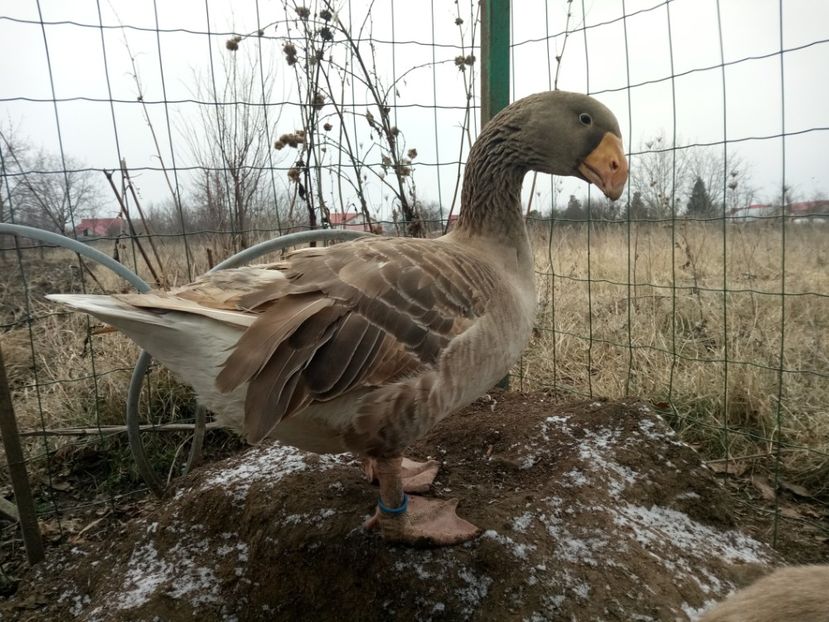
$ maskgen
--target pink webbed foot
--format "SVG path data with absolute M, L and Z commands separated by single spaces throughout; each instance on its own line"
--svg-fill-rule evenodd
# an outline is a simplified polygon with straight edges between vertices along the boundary
M 380 527 L 383 538 L 391 542 L 418 545 L 429 545 L 440 546 L 457 544 L 474 538 L 482 531 L 471 523 L 459 517 L 456 512 L 457 499 L 441 500 L 408 495 L 403 491 L 404 485 L 402 476 L 404 459 L 400 457 L 375 459 L 372 463 L 372 472 L 379 482 L 380 498 L 374 516 L 365 523 L 366 528 Z M 428 465 L 421 473 L 432 470 L 432 466 Z
M 364 524 L 368 528 L 380 528 L 383 537 L 386 541 L 411 545 L 442 546 L 455 545 L 475 538 L 481 533 L 481 529 L 457 515 L 456 511 L 458 499 L 443 500 L 426 498 L 417 496 L 408 496 L 406 511 L 394 514 L 385 513 L 378 506 L 374 515 Z
M 403 457 L 401 465 L 401 476 L 404 493 L 423 493 L 428 491 L 435 479 L 440 468 L 440 463 L 434 460 L 429 460 L 425 462 L 419 462 Z M 379 482 L 377 471 L 377 461 L 373 458 L 366 457 L 363 461 L 362 467 L 367 479 L 372 482 Z

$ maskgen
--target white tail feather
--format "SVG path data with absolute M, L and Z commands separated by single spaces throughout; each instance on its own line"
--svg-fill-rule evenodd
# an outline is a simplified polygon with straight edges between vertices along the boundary
M 193 387 L 203 404 L 215 412 L 223 413 L 223 424 L 239 428 L 241 422 L 246 385 L 228 394 L 219 393 L 215 386 L 215 379 L 229 353 L 235 347 L 244 327 L 214 319 L 205 314 L 156 309 L 152 311 L 135 307 L 112 296 L 100 295 L 75 295 L 54 294 L 46 296 L 51 300 L 65 304 L 86 312 L 117 328 L 169 369 L 180 379 Z
M 140 309 L 107 295 L 55 294 L 49 294 L 45 298 L 65 304 L 86 312 L 120 329 L 122 324 L 135 322 L 145 324 L 160 326 L 171 326 L 170 322 L 163 314 L 153 313 L 146 310 Z

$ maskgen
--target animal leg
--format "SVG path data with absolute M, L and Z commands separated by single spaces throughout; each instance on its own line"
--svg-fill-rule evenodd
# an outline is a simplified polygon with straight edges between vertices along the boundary
M 366 528 L 380 527 L 384 540 L 401 543 L 440 546 L 457 544 L 475 538 L 480 532 L 479 528 L 456 515 L 457 499 L 442 500 L 406 495 L 403 490 L 402 473 L 402 457 L 376 459 L 374 467 L 380 489 L 380 499 L 374 516 L 365 523 Z
M 428 491 L 437 475 L 440 468 L 440 463 L 432 459 L 425 462 L 419 462 L 403 457 L 401 467 L 401 475 L 403 486 L 403 491 L 407 493 L 423 493 Z M 362 468 L 367 479 L 373 483 L 378 482 L 376 462 L 374 458 L 367 457 L 363 459 Z

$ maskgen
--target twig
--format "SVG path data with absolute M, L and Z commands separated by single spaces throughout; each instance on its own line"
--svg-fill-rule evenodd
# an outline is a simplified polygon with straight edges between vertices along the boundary
M 93 428 L 64 428 L 48 430 L 39 430 L 20 432 L 20 437 L 55 436 L 81 436 L 105 434 L 117 434 L 127 432 L 127 426 L 123 425 L 112 425 Z M 176 423 L 155 425 L 147 424 L 138 427 L 143 432 L 192 432 L 195 428 L 195 424 Z M 206 424 L 206 430 L 219 429 L 222 428 L 217 422 L 210 422 Z
M 553 90 L 558 90 L 558 81 L 561 63 L 569 36 L 570 30 L 570 22 L 572 14 L 572 10 L 571 6 L 573 0 L 567 0 L 567 13 L 562 46 L 560 53 L 556 55 L 555 59 L 557 64 L 556 69 L 553 86 Z
M 709 464 L 725 462 L 736 462 L 742 460 L 746 460 L 762 458 L 768 458 L 775 457 L 775 453 L 767 452 L 742 456 L 733 456 L 716 459 L 704 460 L 705 464 Z M 789 452 L 802 451 L 805 449 L 795 448 L 781 448 L 780 452 Z
M 133 199 L 140 218 L 159 269 L 161 273 L 161 278 L 165 287 L 168 281 L 164 271 L 163 264 L 161 260 L 153 238 L 152 232 L 148 222 L 145 216 L 128 170 L 125 158 L 121 159 L 121 171 L 124 179 Z
M 396 128 L 392 126 L 389 116 L 390 109 L 386 102 L 377 83 L 377 75 L 369 70 L 363 58 L 358 45 L 337 14 L 330 0 L 324 0 L 324 4 L 328 10 L 332 11 L 341 32 L 345 38 L 352 52 L 352 58 L 355 58 L 364 76 L 368 90 L 378 111 L 380 119 L 379 124 L 369 112 L 365 115 L 370 126 L 378 132 L 386 141 L 393 171 L 397 180 L 397 186 L 395 193 L 399 202 L 403 216 L 406 220 L 409 234 L 418 237 L 423 235 L 423 227 L 416 215 L 414 207 L 409 202 L 407 198 L 403 172 L 406 167 L 402 164 L 399 152 Z M 371 9 L 367 13 L 367 20 L 370 19 Z M 372 45 L 372 55 L 374 50 Z
M 158 276 L 137 235 L 131 218 L 125 205 L 122 197 L 112 179 L 113 173 L 112 171 L 103 170 L 104 173 L 115 195 L 121 211 L 129 227 L 131 237 L 138 248 L 142 256 L 158 287 L 162 287 L 162 283 Z

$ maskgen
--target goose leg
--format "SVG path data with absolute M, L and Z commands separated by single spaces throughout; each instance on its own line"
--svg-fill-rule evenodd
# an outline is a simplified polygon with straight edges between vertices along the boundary
M 401 475 L 404 493 L 423 493 L 428 491 L 437 475 L 441 464 L 433 459 L 425 462 L 419 462 L 403 457 L 401 467 Z M 362 468 L 367 479 L 372 482 L 377 482 L 379 478 L 377 472 L 376 459 L 368 457 L 363 459 Z
M 393 542 L 430 545 L 452 545 L 472 539 L 480 533 L 480 529 L 456 515 L 457 499 L 442 500 L 406 495 L 403 490 L 402 471 L 402 457 L 375 459 L 375 472 L 379 481 L 380 493 L 380 501 L 373 517 L 366 522 L 365 527 L 380 527 L 384 539 Z

